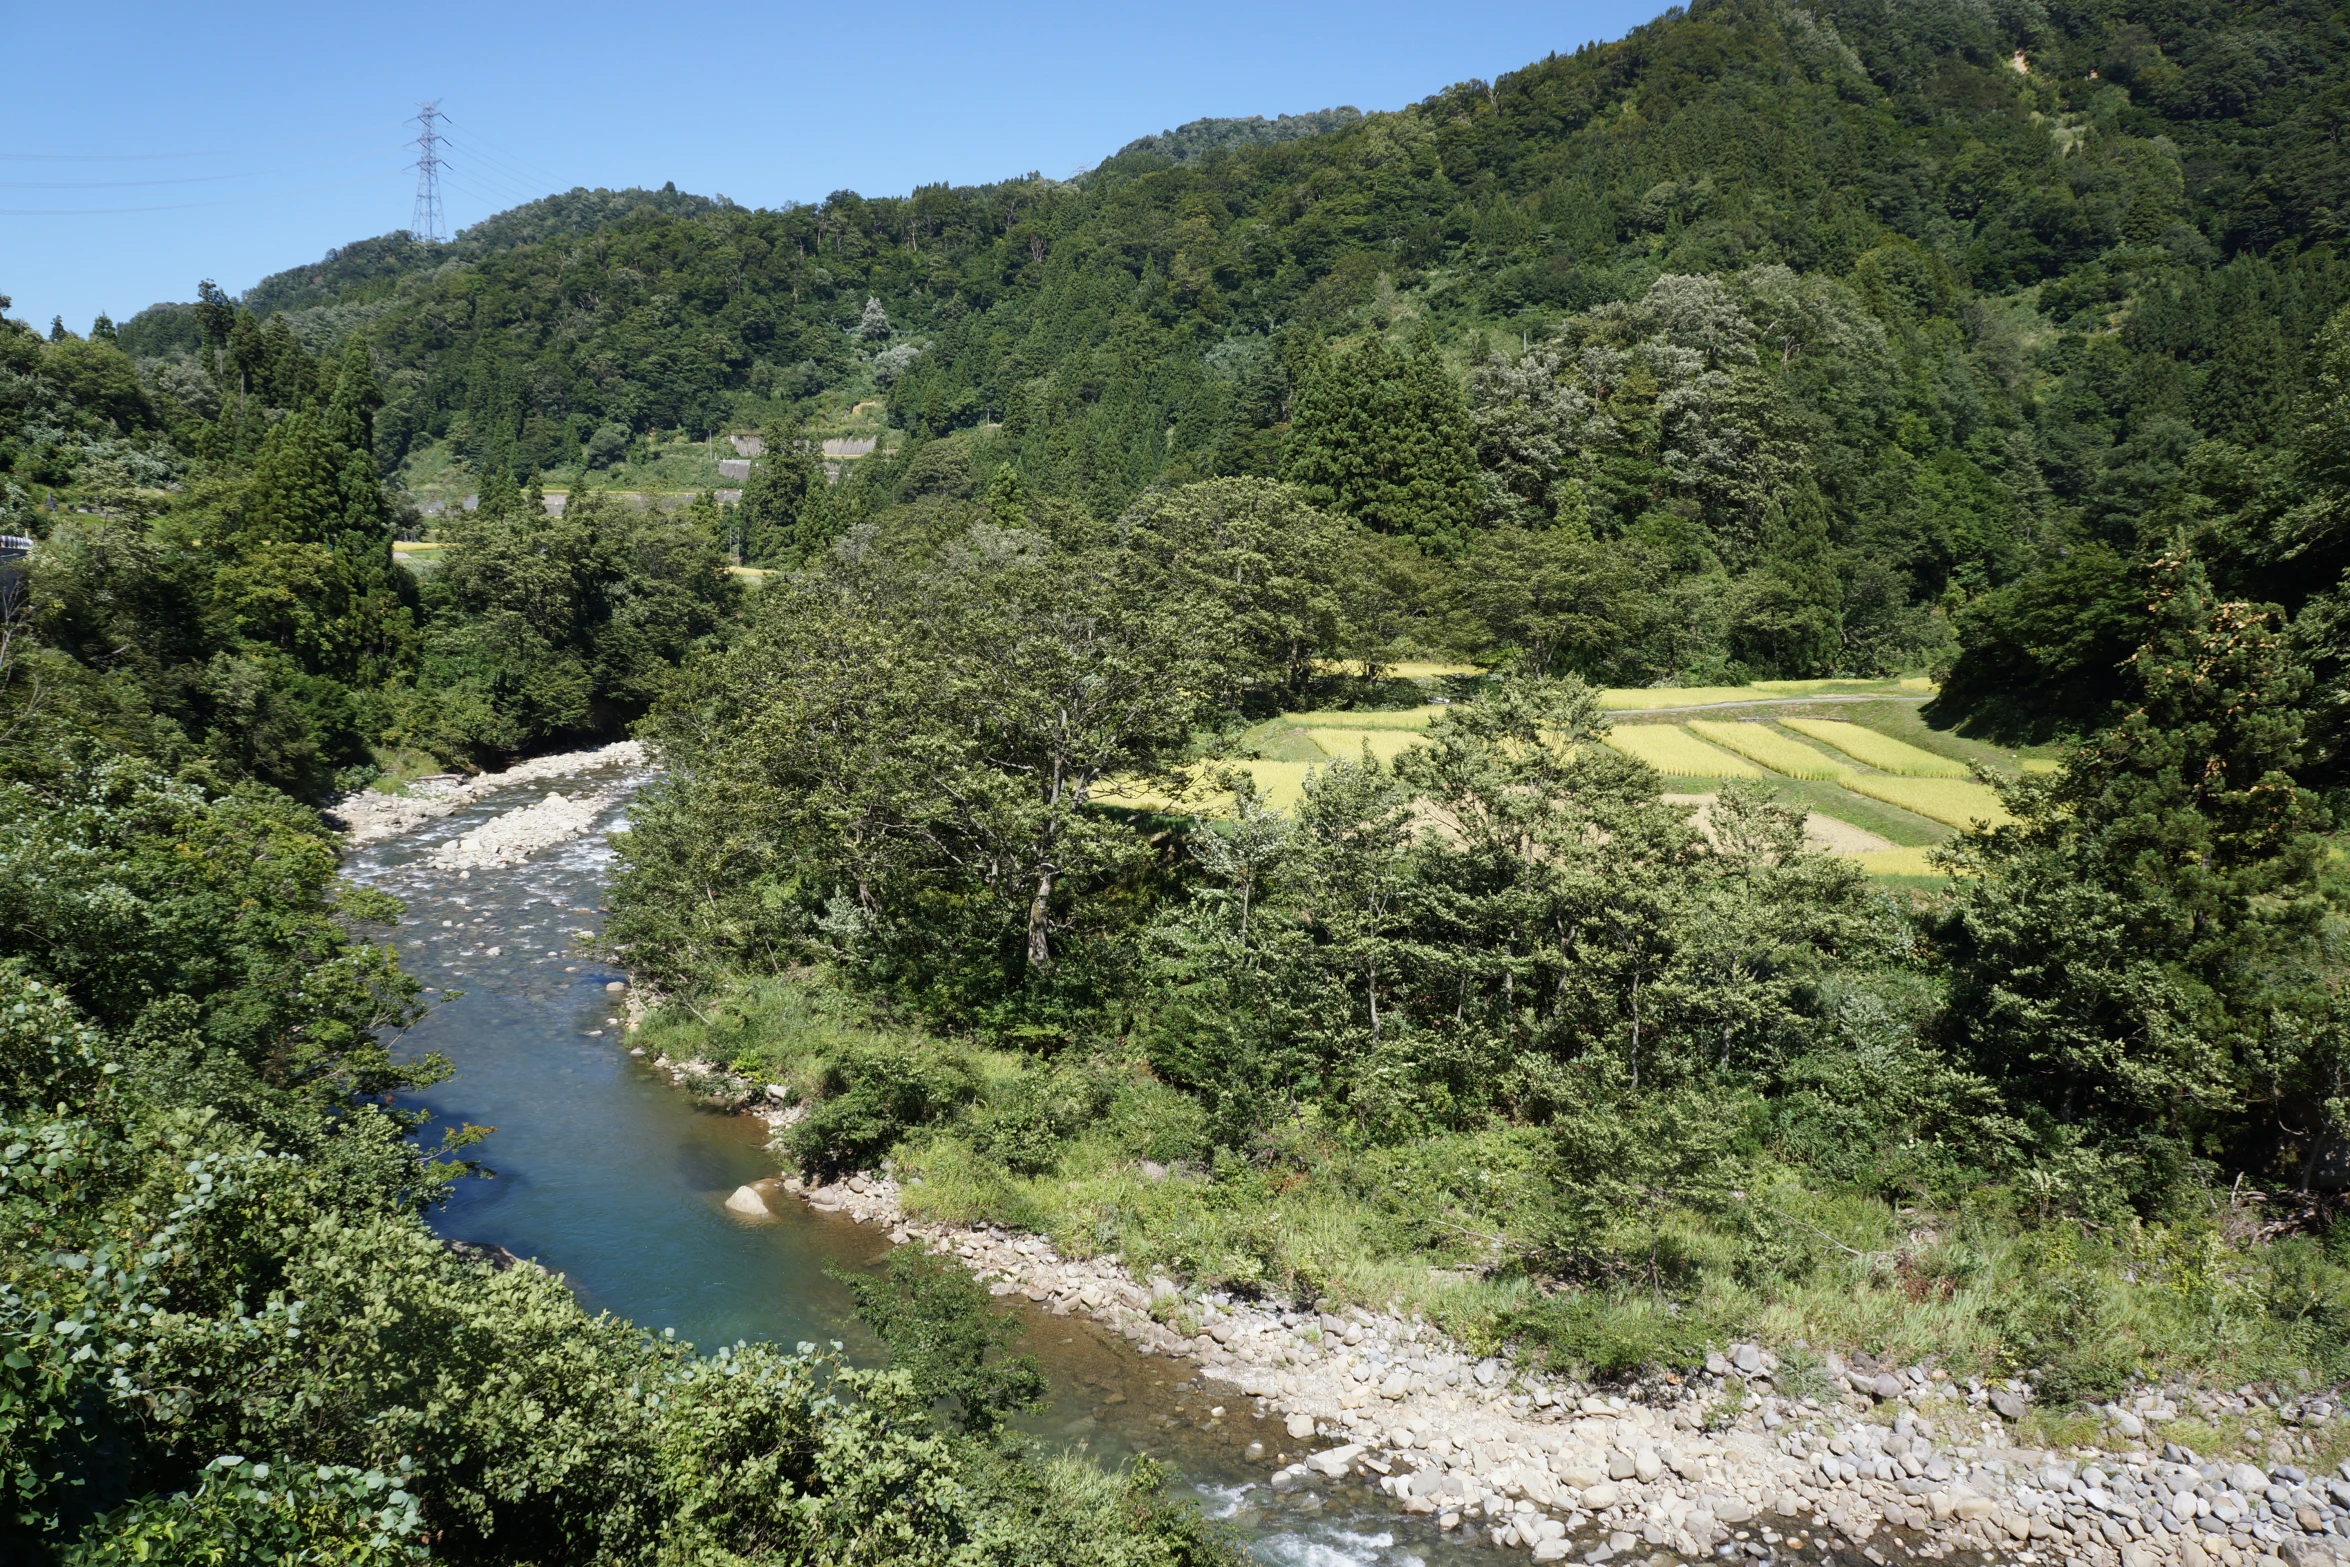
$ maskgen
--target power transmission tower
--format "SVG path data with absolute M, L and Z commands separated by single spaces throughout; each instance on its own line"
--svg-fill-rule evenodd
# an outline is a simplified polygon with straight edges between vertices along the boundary
M 443 139 L 436 129 L 440 118 L 435 100 L 419 104 L 419 112 L 412 122 L 419 125 L 417 169 L 418 180 L 409 232 L 415 240 L 442 244 L 446 238 L 438 175 L 443 161 L 439 152 Z

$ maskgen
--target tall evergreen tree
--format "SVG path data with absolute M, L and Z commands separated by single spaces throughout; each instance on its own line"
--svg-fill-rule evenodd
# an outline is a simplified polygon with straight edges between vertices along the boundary
M 2157 1157 L 2218 1152 L 2206 1141 L 2257 1102 L 2323 1099 L 2342 1062 L 2319 950 L 2328 903 L 2321 886 L 2320 839 L 2327 813 L 2292 777 L 2304 758 L 2302 701 L 2311 682 L 2267 606 L 2218 601 L 2194 560 L 2172 553 L 2154 566 L 2153 636 L 2132 662 L 2143 699 L 2119 723 L 2077 753 L 2055 779 L 2010 787 L 2018 825 L 1969 835 L 1951 853 L 1963 876 L 1941 937 L 1952 975 L 1946 1026 L 1978 1068 L 2057 1123 Z
M 837 532 L 835 512 L 822 459 L 813 443 L 797 428 L 774 425 L 763 435 L 763 453 L 755 462 L 735 512 L 736 544 L 747 564 L 792 566 L 802 564 L 827 547 Z
M 1317 355 L 1295 400 L 1285 474 L 1319 504 L 1355 517 L 1376 531 L 1406 537 L 1449 553 L 1463 547 L 1483 497 L 1466 402 L 1426 337 L 1401 352 L 1377 337 L 1350 351 Z

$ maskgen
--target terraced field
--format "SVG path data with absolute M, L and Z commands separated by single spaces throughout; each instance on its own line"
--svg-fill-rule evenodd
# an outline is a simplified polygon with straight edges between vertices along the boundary
M 1847 855 L 1873 875 L 1939 877 L 1927 855 L 1955 830 L 2010 821 L 1994 790 L 1974 776 L 1976 764 L 2003 773 L 2048 771 L 2056 763 L 2004 752 L 1929 730 L 1916 717 L 1916 705 L 1933 688 L 1915 681 L 1787 681 L 1723 687 L 1603 690 L 1601 704 L 1620 717 L 1605 743 L 1652 766 L 1677 795 L 1698 799 L 1724 779 L 1756 779 L 1810 815 L 1815 841 Z M 1406 707 L 1289 712 L 1250 733 L 1261 760 L 1241 762 L 1269 804 L 1284 809 L 1296 804 L 1311 773 L 1332 761 L 1371 758 L 1391 766 L 1448 707 L 1442 700 Z M 1145 791 L 1103 797 L 1105 804 L 1228 815 L 1232 796 L 1195 792 L 1179 801 Z M 1460 666 L 1401 665 L 1428 695 L 1462 691 Z

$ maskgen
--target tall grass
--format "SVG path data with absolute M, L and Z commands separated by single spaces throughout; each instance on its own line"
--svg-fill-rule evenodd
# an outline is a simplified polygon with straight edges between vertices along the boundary
M 1047 1059 L 874 1024 L 818 972 L 751 982 L 656 1014 L 637 1038 L 669 1057 L 707 1059 L 816 1105 L 793 1136 L 825 1120 L 836 1097 L 865 1095 L 874 1114 L 897 1102 L 872 1086 L 929 1083 L 928 1112 L 872 1144 L 901 1178 L 909 1212 L 954 1224 L 994 1223 L 1047 1236 L 1070 1257 L 1116 1253 L 1138 1279 L 1163 1271 L 1191 1291 L 1225 1288 L 1279 1298 L 1415 1310 L 1480 1350 L 1514 1338 L 1538 1357 L 1604 1374 L 1692 1363 L 1734 1337 L 1811 1346 L 1788 1369 L 1800 1381 L 1809 1355 L 1863 1348 L 1901 1363 L 1936 1356 L 1957 1376 L 2040 1368 L 2053 1420 L 2077 1398 L 2105 1396 L 2129 1375 L 2193 1375 L 2211 1385 L 2350 1372 L 2339 1302 L 2350 1297 L 2350 1271 L 2336 1249 L 2308 1237 L 2264 1242 L 2224 1190 L 2182 1200 L 2157 1221 L 2103 1227 L 2064 1219 L 2038 1185 L 2005 1186 L 1929 1158 L 1900 1180 L 1852 1140 L 1875 1135 L 1815 1103 L 1775 1122 L 1777 1151 L 1757 1150 L 1736 1191 L 1686 1203 L 1665 1192 L 1594 1210 L 1590 1191 L 1561 1188 L 1552 1127 L 1493 1121 L 1382 1140 L 1318 1115 L 1276 1119 L 1243 1158 L 1217 1154 L 1204 1108 L 1110 1048 Z M 1534 1287 L 1562 1241 L 1584 1262 L 1557 1294 Z M 2341 1458 L 2350 1428 L 2328 1425 L 2313 1467 Z M 2204 1452 L 2236 1445 L 2243 1431 L 2215 1427 L 2192 1438 Z M 1887 1145 L 1879 1157 L 1905 1163 L 1917 1150 Z
M 1793 717 L 1783 720 L 1787 727 L 1829 745 L 1866 765 L 1897 776 L 1936 779 L 1965 779 L 1972 775 L 1967 765 L 1935 754 L 1854 723 Z

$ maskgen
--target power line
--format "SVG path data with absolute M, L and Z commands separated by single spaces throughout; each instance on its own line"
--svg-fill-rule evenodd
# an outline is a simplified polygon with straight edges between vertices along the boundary
M 383 173 L 363 175 L 353 179 L 277 192 L 269 192 L 197 202 L 94 209 L 0 209 L 0 216 L 23 217 L 51 217 L 115 215 L 192 210 L 278 199 L 365 184 L 406 171 L 396 168 Z
M 373 149 L 362 154 L 228 174 L 121 181 L 0 181 L 0 189 L 49 190 L 105 190 L 222 182 L 330 167 L 374 159 L 400 148 Z
M 445 225 L 439 183 L 441 138 L 437 131 L 438 100 L 420 104 L 414 121 L 420 128 L 416 143 L 418 154 L 416 165 L 418 179 L 409 232 L 417 240 L 433 243 L 446 242 Z
M 497 143 L 488 141 L 469 126 L 458 126 L 454 120 L 444 115 L 443 119 L 466 134 L 469 149 L 531 182 L 545 181 L 551 188 L 560 188 L 562 184 L 560 177 L 529 159 Z
M 0 161 L 81 162 L 127 162 L 231 156 L 280 150 L 376 134 L 399 127 L 406 122 L 394 123 L 328 135 L 235 148 L 193 151 L 177 150 L 167 152 L 120 154 L 78 154 L 0 153 Z

